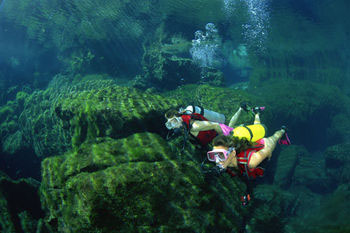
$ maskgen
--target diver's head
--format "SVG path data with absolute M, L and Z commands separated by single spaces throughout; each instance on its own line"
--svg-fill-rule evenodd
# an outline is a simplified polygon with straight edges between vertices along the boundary
M 169 130 L 177 128 L 180 128 L 182 125 L 183 121 L 179 112 L 174 109 L 169 109 L 165 114 L 165 118 L 167 119 L 167 123 L 166 121 L 165 125 Z
M 212 144 L 213 142 L 213 147 L 216 148 L 220 147 L 227 148 L 228 148 L 233 146 L 233 142 L 230 136 L 218 135 L 218 136 L 214 138 Z
M 220 135 L 213 139 L 213 150 L 208 152 L 207 153 L 208 160 L 212 162 L 215 162 L 217 166 L 222 166 L 225 160 L 226 161 L 228 157 L 231 153 L 236 153 L 235 149 L 232 144 L 231 138 L 223 135 Z
M 169 109 L 165 114 L 165 118 L 169 119 L 174 117 L 178 117 L 182 115 L 175 109 Z

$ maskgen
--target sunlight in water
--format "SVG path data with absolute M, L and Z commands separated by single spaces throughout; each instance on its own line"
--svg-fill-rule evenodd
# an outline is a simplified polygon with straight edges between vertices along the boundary
M 243 34 L 245 39 L 248 44 L 253 44 L 261 50 L 265 50 L 264 45 L 268 33 L 267 30 L 269 26 L 270 15 L 269 10 L 269 0 L 244 0 L 247 6 L 248 16 L 249 16 L 248 21 L 244 24 L 242 26 L 244 30 Z M 235 13 L 239 1 L 235 0 L 224 0 L 224 12 L 228 17 Z

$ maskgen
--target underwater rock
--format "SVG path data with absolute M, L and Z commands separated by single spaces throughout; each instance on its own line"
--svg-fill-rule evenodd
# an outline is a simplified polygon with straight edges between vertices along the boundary
M 163 53 L 174 56 L 179 57 L 188 57 L 188 53 L 190 49 L 191 45 L 191 42 L 187 40 L 183 37 L 179 35 L 174 35 L 170 38 L 169 43 L 167 43 L 165 42 L 161 47 Z
M 18 97 L 14 100 L 7 101 L 6 105 L 0 106 L 0 123 L 1 121 L 0 130 L 0 142 L 2 151 L 11 154 L 17 152 L 21 148 L 26 148 L 30 146 L 23 138 L 23 133 L 18 123 L 18 118 L 23 110 L 23 99 L 29 95 L 23 92 L 18 92 Z
M 341 89 L 345 88 L 344 83 L 346 83 L 346 75 L 343 74 L 347 67 L 346 60 L 343 59 L 337 48 L 325 49 L 324 45 L 334 46 L 334 44 L 326 42 L 318 47 L 313 44 L 312 46 L 297 42 L 293 44 L 275 46 L 281 41 L 276 41 L 270 45 L 269 52 L 264 54 L 260 54 L 255 57 L 254 67 L 250 79 L 255 85 L 259 85 L 267 81 L 272 81 L 284 79 L 296 81 L 305 80 L 324 84 L 328 86 L 336 86 Z M 305 30 L 301 33 L 305 36 Z M 325 36 L 320 38 L 327 40 Z M 314 39 L 309 42 L 315 43 Z M 280 31 L 277 32 L 280 36 Z M 293 49 L 294 46 L 298 47 Z
M 292 181 L 292 177 L 294 176 L 295 169 L 298 163 L 299 157 L 303 156 L 308 154 L 308 153 L 304 147 L 291 145 L 282 150 L 279 155 L 277 159 L 277 167 L 275 173 L 274 180 L 274 184 L 278 185 L 280 187 L 284 188 L 288 188 L 290 185 Z
M 197 83 L 207 83 L 213 85 L 221 86 L 224 80 L 223 73 L 216 69 L 208 67 L 208 72 L 203 73 L 201 68 L 189 58 L 178 57 L 169 53 L 168 49 L 169 45 L 165 46 L 159 43 L 155 43 L 145 48 L 145 50 L 142 61 L 144 73 L 142 76 L 137 76 L 133 82 L 133 86 L 138 88 L 145 89 L 150 87 L 154 87 L 160 90 L 172 90 L 186 84 Z
M 0 174 L 0 228 L 1 232 L 36 232 L 38 223 L 43 216 L 44 218 L 44 213 L 41 208 L 41 205 L 38 191 L 40 183 L 33 179 L 21 179 L 16 181 L 12 180 L 5 175 L 1 173 Z M 45 229 L 42 226 L 41 229 Z
M 115 138 L 119 138 L 124 137 L 136 132 L 140 132 L 147 131 L 160 133 L 166 129 L 161 123 L 164 119 L 164 112 L 170 108 L 178 105 L 177 100 L 173 99 L 167 99 L 161 96 L 138 90 L 133 88 L 123 87 L 115 85 L 104 88 L 76 93 L 72 98 L 67 98 L 60 101 L 55 105 L 55 113 L 62 121 L 68 131 L 72 133 L 72 142 L 73 146 L 79 145 L 86 140 L 93 140 L 97 137 L 102 137 L 107 136 Z
M 312 191 L 316 193 L 320 193 L 321 194 L 329 192 L 334 188 L 331 181 L 327 176 L 325 172 L 325 163 L 324 158 L 317 157 L 310 154 L 304 154 L 301 156 L 299 156 L 299 160 L 294 172 L 294 176 L 292 178 L 292 186 L 297 187 L 303 186 L 308 188 Z
M 155 88 L 168 90 L 175 89 L 179 86 L 190 83 L 197 83 L 200 79 L 200 69 L 197 65 L 193 63 L 191 59 L 187 58 L 182 58 L 178 57 L 162 52 L 161 45 L 159 44 L 152 44 L 151 46 L 146 48 L 143 57 L 142 62 L 144 73 L 143 77 L 144 81 L 145 87 L 135 82 L 133 86 L 140 88 L 157 87 Z
M 122 137 L 138 131 L 160 132 L 166 128 L 159 127 L 159 122 L 163 120 L 163 115 L 166 110 L 177 105 L 177 101 L 164 98 L 160 96 L 125 87 L 119 87 L 111 80 L 93 80 L 82 78 L 78 80 L 72 80 L 62 75 L 57 75 L 47 89 L 42 91 L 36 91 L 27 96 L 20 95 L 15 101 L 10 101 L 0 109 L 0 117 L 4 121 L 0 126 L 0 134 L 3 151 L 11 154 L 23 148 L 32 148 L 38 156 L 47 156 L 63 153 L 74 145 L 78 145 L 85 140 L 100 136 Z
M 340 141 L 341 142 L 347 142 L 347 140 L 350 136 L 350 124 L 349 120 L 350 114 L 346 112 L 342 112 L 338 114 L 332 119 L 331 128 L 328 130 L 329 138 L 333 139 L 331 140 L 337 142 L 338 145 Z
M 288 133 L 293 143 L 304 145 L 310 151 L 321 150 L 326 149 L 329 145 L 339 144 L 339 138 L 329 137 L 329 132 L 337 129 L 331 129 L 333 118 L 340 114 L 345 114 L 349 116 L 348 110 L 344 107 L 349 105 L 349 98 L 345 95 L 337 88 L 333 86 L 305 81 L 299 80 L 278 79 L 271 81 L 267 81 L 248 90 L 255 94 L 260 103 L 268 106 L 268 111 L 264 112 L 264 118 L 269 128 L 278 128 L 285 124 L 290 129 Z M 318 122 L 311 125 L 310 122 Z
M 22 141 L 26 143 L 27 147 L 32 148 L 38 156 L 48 156 L 59 153 L 62 153 L 71 147 L 71 138 L 73 134 L 69 129 L 69 127 L 62 122 L 55 112 L 55 107 L 58 103 L 66 98 L 72 98 L 80 92 L 103 88 L 111 85 L 115 85 L 112 80 L 92 80 L 79 82 L 75 82 L 73 77 L 62 75 L 56 75 L 50 83 L 47 89 L 36 91 L 26 97 L 24 102 L 23 107 L 18 115 L 18 129 L 24 139 Z M 22 145 L 13 143 L 9 146 L 14 147 L 18 150 L 22 149 Z
M 349 214 L 350 202 L 348 201 L 350 197 L 349 186 L 344 184 L 338 187 L 332 194 L 325 196 L 321 198 L 319 197 L 317 198 L 318 206 L 312 205 L 309 204 L 315 203 L 315 199 L 311 200 L 307 203 L 305 203 L 305 211 L 292 221 L 289 227 L 291 230 L 288 232 L 298 232 L 321 233 L 343 233 L 350 232 L 350 218 Z
M 250 226 L 251 232 L 266 232 L 266 229 L 269 229 L 269 232 L 277 232 L 275 233 L 285 232 L 284 229 L 285 223 L 288 217 L 294 215 L 298 208 L 297 196 L 292 193 L 282 190 L 276 186 L 272 185 L 257 185 L 254 189 L 254 201 L 249 214 L 252 216 L 248 224 Z
M 42 203 L 47 212 L 46 221 L 52 225 L 59 232 L 175 232 L 237 232 L 242 219 L 240 215 L 242 211 L 238 193 L 242 190 L 242 183 L 225 175 L 221 177 L 211 177 L 211 184 L 206 182 L 198 163 L 193 161 L 193 157 L 201 156 L 186 149 L 179 158 L 179 150 L 175 150 L 160 136 L 150 133 L 138 133 L 122 139 L 99 138 L 93 143 L 84 143 L 76 150 L 68 152 L 64 155 L 47 158 L 42 163 L 42 179 L 41 191 Z
M 332 146 L 327 148 L 325 152 L 325 162 L 326 172 L 327 176 L 331 178 L 332 182 L 336 184 L 348 184 L 350 180 L 350 143 L 343 143 L 345 144 L 340 144 Z
M 129 71 L 135 71 L 135 67 L 138 68 L 142 54 L 142 42 L 154 32 L 154 26 L 159 24 L 163 18 L 163 12 L 160 11 L 158 1 L 142 1 L 144 0 L 108 2 L 110 3 L 87 0 L 83 3 L 79 2 L 72 2 L 68 4 L 58 1 L 47 4 L 34 4 L 30 1 L 24 0 L 17 4 L 8 3 L 2 12 L 5 22 L 15 25 L 14 33 L 21 33 L 25 39 L 32 40 L 36 49 L 30 52 L 35 53 L 44 54 L 55 51 L 55 55 L 51 62 L 56 62 L 48 67 L 51 67 L 60 63 L 64 65 L 61 70 L 83 71 L 100 70 L 111 72 L 111 67 L 116 67 Z M 47 69 L 47 63 L 38 63 L 39 71 Z M 22 14 L 18 15 L 17 8 L 22 9 Z M 88 55 L 89 50 L 94 57 Z M 105 65 L 103 61 L 107 61 L 109 65 Z M 33 63 L 31 58 L 27 63 Z M 49 57 L 43 57 L 47 61 Z

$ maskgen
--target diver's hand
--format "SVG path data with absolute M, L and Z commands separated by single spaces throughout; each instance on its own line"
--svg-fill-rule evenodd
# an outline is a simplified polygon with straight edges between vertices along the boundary
M 226 169 L 222 164 L 218 164 L 217 167 L 222 171 L 226 170 Z
M 220 175 L 224 172 L 225 172 L 226 169 L 220 164 L 218 164 L 218 165 L 213 168 L 212 168 L 216 175 Z

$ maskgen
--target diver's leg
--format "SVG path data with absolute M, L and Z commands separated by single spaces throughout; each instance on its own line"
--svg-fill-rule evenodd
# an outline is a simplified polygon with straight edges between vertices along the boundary
M 267 138 L 264 138 L 264 144 L 265 144 L 264 148 L 257 152 L 253 154 L 250 160 L 249 164 L 249 168 L 254 168 L 258 166 L 264 159 L 268 158 L 270 159 L 279 139 L 282 137 L 286 130 L 282 129 L 277 131 L 273 135 Z
M 237 121 L 243 109 L 240 107 L 239 107 L 238 111 L 233 115 L 229 123 L 229 127 L 232 127 L 233 128 Z
M 261 123 L 259 113 L 256 113 L 255 115 L 254 124 L 260 124 Z

